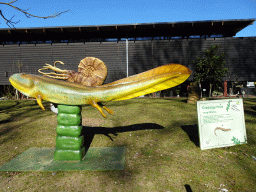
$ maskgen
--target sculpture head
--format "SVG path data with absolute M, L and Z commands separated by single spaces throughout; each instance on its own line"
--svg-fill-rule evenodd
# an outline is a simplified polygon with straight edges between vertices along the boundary
M 31 91 L 34 86 L 35 82 L 36 83 L 33 79 L 33 76 L 29 74 L 23 73 L 16 73 L 18 74 L 13 74 L 9 79 L 9 80 L 13 87 L 17 89 L 23 94 L 27 96 L 31 96 Z

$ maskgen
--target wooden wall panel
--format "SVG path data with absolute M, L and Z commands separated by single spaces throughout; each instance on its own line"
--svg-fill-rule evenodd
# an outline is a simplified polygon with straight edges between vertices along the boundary
M 225 79 L 229 81 L 256 81 L 256 41 L 252 36 L 247 38 L 225 38 L 193 39 L 162 40 L 144 41 L 129 41 L 129 76 L 137 74 L 168 63 L 179 63 L 188 67 L 193 71 L 194 69 L 192 62 L 197 57 L 202 57 L 205 50 L 214 45 L 221 45 L 221 52 L 226 52 L 226 62 L 225 67 L 229 67 L 229 73 Z M 127 76 L 126 59 L 126 41 L 106 42 L 64 43 L 42 44 L 31 44 L 11 45 L 0 46 L 0 85 L 9 85 L 9 76 L 20 71 L 17 66 L 18 61 L 22 62 L 21 72 L 38 74 L 37 70 L 42 67 L 47 63 L 53 65 L 55 61 L 62 61 L 66 65 L 57 65 L 59 68 L 77 71 L 80 60 L 86 57 L 96 57 L 104 61 L 108 69 L 108 75 L 105 83 L 109 83 Z M 193 80 L 193 72 L 189 80 Z M 8 77 L 5 76 L 8 71 Z

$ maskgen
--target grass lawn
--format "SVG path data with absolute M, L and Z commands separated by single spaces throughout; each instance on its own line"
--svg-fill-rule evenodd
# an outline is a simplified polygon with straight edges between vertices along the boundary
M 205 150 L 200 150 L 197 123 L 197 114 L 196 105 L 187 104 L 185 98 L 172 99 L 164 98 L 138 98 L 129 100 L 103 103 L 114 112 L 113 116 L 104 111 L 108 119 L 103 118 L 98 110 L 90 106 L 83 106 L 83 125 L 94 127 L 94 136 L 90 147 L 111 147 L 126 146 L 126 154 L 125 171 L 73 171 L 43 172 L 38 171 L 28 172 L 0 172 L 0 191 L 130 191 L 144 191 L 148 192 L 159 191 L 165 192 L 170 191 L 219 191 L 219 189 L 226 189 L 230 191 L 256 191 L 256 161 L 251 157 L 256 155 L 256 111 L 250 107 L 256 104 L 256 98 L 248 98 L 244 99 L 245 120 L 248 144 L 234 146 L 230 147 Z M 47 111 L 42 111 L 35 100 L 10 100 L 0 102 L 0 167 L 31 147 L 55 147 L 56 131 L 57 122 L 55 114 L 49 110 L 49 102 L 43 102 Z

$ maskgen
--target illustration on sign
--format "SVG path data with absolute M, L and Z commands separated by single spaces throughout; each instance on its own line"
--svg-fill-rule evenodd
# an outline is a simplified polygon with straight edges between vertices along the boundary
M 200 149 L 206 149 L 231 146 L 238 144 L 242 144 L 247 143 L 245 126 L 243 104 L 243 99 L 226 99 L 224 100 L 202 101 L 197 101 L 197 108 L 199 129 L 200 143 Z

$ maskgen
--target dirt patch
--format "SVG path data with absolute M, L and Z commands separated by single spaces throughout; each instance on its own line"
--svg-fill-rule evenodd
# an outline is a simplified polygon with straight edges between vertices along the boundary
M 105 123 L 104 119 L 100 118 L 90 118 L 86 117 L 88 118 L 84 117 L 86 118 L 82 118 L 82 125 L 84 126 L 97 127 L 101 126 Z

